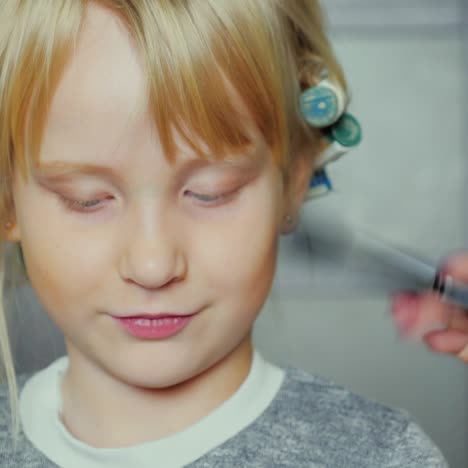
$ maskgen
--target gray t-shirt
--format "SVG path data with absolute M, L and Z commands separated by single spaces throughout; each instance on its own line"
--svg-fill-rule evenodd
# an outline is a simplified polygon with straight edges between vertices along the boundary
M 387 407 L 357 395 L 322 378 L 314 376 L 295 368 L 287 367 L 282 381 L 270 402 L 254 421 L 210 451 L 186 466 L 193 468 L 223 468 L 244 467 L 248 468 L 303 467 L 364 468 L 397 467 L 414 468 L 449 467 L 440 451 L 405 411 Z M 0 385 L 0 408 L 3 416 L 0 420 L 0 466 L 4 468 L 46 468 L 58 466 L 37 449 L 22 432 L 17 452 L 13 452 L 5 414 L 8 403 L 6 387 Z M 28 376 L 17 377 L 20 389 Z M 166 467 L 155 459 L 154 467 Z

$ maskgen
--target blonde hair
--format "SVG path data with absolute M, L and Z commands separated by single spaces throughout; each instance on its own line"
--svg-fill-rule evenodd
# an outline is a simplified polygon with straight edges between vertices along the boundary
M 176 152 L 170 129 L 173 125 L 201 157 L 207 156 L 186 131 L 199 135 L 212 154 L 222 156 L 227 149 L 240 148 L 250 142 L 225 85 L 227 79 L 242 99 L 250 115 L 268 143 L 287 183 L 288 169 L 299 145 L 308 145 L 311 159 L 317 156 L 323 142 L 320 131 L 307 127 L 300 115 L 298 101 L 300 91 L 317 83 L 323 69 L 347 91 L 344 75 L 325 34 L 323 13 L 317 0 L 244 0 L 240 1 L 198 0 L 93 0 L 117 14 L 135 41 L 147 71 L 147 94 L 152 114 L 166 155 L 172 160 Z M 16 166 L 26 178 L 31 162 L 38 164 L 42 137 L 49 105 L 79 36 L 90 0 L 2 0 L 0 7 L 0 171 L 2 182 L 0 189 L 0 227 L 14 215 L 12 182 Z M 5 234 L 0 232 L 0 281 L 3 286 L 0 304 L 0 346 L 4 370 L 9 389 L 13 439 L 16 445 L 19 429 L 17 385 L 4 305 L 4 292 L 27 280 L 26 270 L 19 267 L 17 245 L 14 255 L 9 255 Z M 9 286 L 5 284 L 7 277 L 12 278 Z

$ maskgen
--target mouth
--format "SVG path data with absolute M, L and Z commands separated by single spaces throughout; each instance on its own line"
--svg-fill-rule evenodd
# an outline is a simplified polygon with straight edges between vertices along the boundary
M 165 339 L 177 334 L 183 330 L 194 318 L 195 314 L 189 315 L 157 314 L 139 314 L 123 317 L 111 316 L 120 326 L 123 330 L 134 337 L 142 339 Z

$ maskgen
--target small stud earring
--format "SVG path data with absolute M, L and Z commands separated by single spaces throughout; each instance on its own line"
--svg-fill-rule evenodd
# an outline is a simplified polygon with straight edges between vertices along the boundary
M 12 223 L 8 221 L 7 223 L 6 221 L 4 225 L 6 230 L 10 230 L 11 229 L 13 225 Z
M 293 224 L 293 220 L 292 216 L 288 214 L 289 215 L 286 215 L 285 221 L 288 226 L 292 224 Z

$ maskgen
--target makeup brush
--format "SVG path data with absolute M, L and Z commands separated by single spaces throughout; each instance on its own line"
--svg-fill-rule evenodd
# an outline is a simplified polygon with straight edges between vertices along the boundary
M 323 273 L 326 277 L 318 286 L 322 293 L 337 297 L 342 296 L 354 289 L 354 293 L 363 295 L 390 294 L 403 291 L 412 292 L 434 291 L 446 302 L 468 309 L 468 286 L 441 272 L 436 263 L 409 249 L 393 244 L 366 230 L 353 225 L 343 217 L 331 211 L 310 210 L 302 216 L 296 232 L 290 238 L 284 252 L 293 262 L 298 261 L 302 269 L 314 267 L 316 279 Z M 315 287 L 309 283 L 308 292 Z M 341 286 L 342 292 L 337 291 Z

